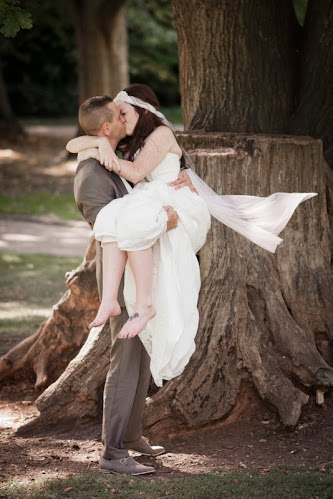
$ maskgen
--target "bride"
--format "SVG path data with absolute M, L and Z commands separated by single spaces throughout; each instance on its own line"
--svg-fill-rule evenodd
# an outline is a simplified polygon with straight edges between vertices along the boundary
M 102 209 L 98 215 L 94 227 L 94 236 L 103 244 L 103 299 L 97 315 L 90 327 L 102 324 L 111 316 L 119 314 L 120 310 L 116 299 L 120 280 L 126 264 L 124 296 L 130 318 L 118 336 L 122 338 L 130 338 L 138 333 L 151 359 L 151 371 L 157 385 L 162 386 L 162 379 L 170 379 L 180 374 L 184 369 L 195 349 L 194 341 L 198 326 L 197 302 L 200 286 L 199 266 L 195 254 L 204 244 L 210 225 L 210 213 L 227 225 L 262 247 L 274 253 L 281 240 L 277 235 L 284 228 L 298 204 L 316 194 L 276 193 L 266 198 L 250 196 L 218 196 L 191 170 L 187 170 L 200 195 L 195 194 L 188 188 L 177 190 L 169 185 L 177 178 L 181 167 L 192 165 L 189 156 L 180 147 L 164 116 L 156 110 L 159 101 L 153 91 L 145 85 L 132 85 L 124 91 L 119 93 L 115 100 L 125 121 L 127 138 L 122 147 L 126 160 L 117 160 L 108 141 L 102 137 L 81 137 L 71 140 L 66 147 L 72 152 L 83 152 L 78 155 L 80 160 L 93 156 L 100 160 L 108 170 L 113 170 L 136 185 L 129 195 L 114 201 Z M 166 232 L 167 216 L 162 206 L 171 205 L 178 212 L 179 222 L 177 229 Z

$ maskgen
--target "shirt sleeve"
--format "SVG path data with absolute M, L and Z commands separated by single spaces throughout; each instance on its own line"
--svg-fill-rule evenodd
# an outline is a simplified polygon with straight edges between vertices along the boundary
M 79 187 L 75 193 L 75 198 L 78 206 L 83 216 L 92 228 L 93 226 L 97 215 L 102 208 L 116 198 L 116 193 L 111 181 L 107 182 L 105 176 L 89 174 L 80 183 Z

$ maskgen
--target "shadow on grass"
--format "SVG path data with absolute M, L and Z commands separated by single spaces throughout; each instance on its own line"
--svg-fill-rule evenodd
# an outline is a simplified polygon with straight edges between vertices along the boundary
M 0 486 L 1 497 L 11 499 L 22 497 L 34 499 L 56 499 L 64 497 L 85 499 L 117 497 L 127 499 L 142 497 L 149 499 L 155 499 L 163 497 L 176 498 L 206 499 L 225 498 L 258 498 L 262 499 L 301 498 L 313 498 L 328 499 L 332 498 L 332 490 L 333 480 L 330 474 L 330 466 L 328 463 L 324 473 L 317 468 L 301 467 L 276 468 L 265 474 L 258 472 L 227 472 L 220 470 L 216 470 L 204 475 L 168 480 L 159 476 L 133 477 L 110 475 L 98 475 L 89 473 L 63 479 L 59 478 L 35 482 L 34 484 L 20 484 L 13 481 Z

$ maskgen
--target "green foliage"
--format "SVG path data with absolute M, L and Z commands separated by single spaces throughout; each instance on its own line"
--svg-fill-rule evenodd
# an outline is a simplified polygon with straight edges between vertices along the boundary
M 77 51 L 74 29 L 68 17 L 62 8 L 60 2 L 54 2 L 38 0 L 21 0 L 22 6 L 33 15 L 33 29 L 29 31 L 20 31 L 14 39 L 0 39 L 0 53 L 2 57 L 5 77 L 11 104 L 16 115 L 46 115 L 50 116 L 69 115 L 76 115 L 78 102 Z
M 19 0 L 0 0 L 0 32 L 7 38 L 15 37 L 18 32 L 22 29 L 32 29 L 32 18 L 31 13 L 26 10 L 21 8 Z
M 129 41 L 129 56 L 130 78 L 132 82 L 149 84 L 154 89 L 163 105 L 172 105 L 179 103 L 178 66 L 177 36 L 174 24 L 171 0 L 130 0 L 127 9 L 127 14 Z
M 33 29 L 29 31 L 20 31 L 14 39 L 5 39 L 0 36 L 0 56 L 3 60 L 4 74 L 12 107 L 15 114 L 19 116 L 35 115 L 42 116 L 73 116 L 77 114 L 78 100 L 78 77 L 77 68 L 78 50 L 76 43 L 74 27 L 59 2 L 36 0 L 21 0 L 22 9 L 31 13 L 33 20 Z M 172 106 L 179 103 L 177 39 L 172 13 L 170 0 L 129 0 L 127 9 L 130 77 L 131 82 L 145 83 L 151 85 L 157 93 L 162 105 Z
M 305 17 L 308 3 L 308 0 L 293 0 L 293 3 L 297 19 L 301 26 L 305 25 L 304 24 Z

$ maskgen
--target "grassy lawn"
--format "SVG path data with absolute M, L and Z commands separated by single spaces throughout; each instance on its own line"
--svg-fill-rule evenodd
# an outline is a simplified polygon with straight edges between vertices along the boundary
M 128 499 L 142 497 L 146 499 L 155 499 L 164 497 L 200 499 L 233 498 L 280 499 L 313 498 L 327 499 L 332 498 L 333 479 L 329 472 L 329 465 L 324 473 L 317 468 L 303 467 L 276 468 L 265 474 L 258 472 L 227 472 L 219 470 L 203 475 L 178 479 L 158 481 L 144 480 L 139 478 L 111 475 L 103 475 L 89 473 L 63 479 L 51 479 L 28 484 L 17 483 L 13 481 L 0 486 L 1 497 L 13 499 L 20 497 L 35 499 L 77 498 L 84 499 L 101 499 L 113 497 Z
M 65 273 L 77 267 L 83 259 L 79 257 L 61 257 L 49 255 L 24 254 L 15 254 L 0 252 L 0 330 L 1 346 L 0 355 L 6 352 L 16 343 L 36 331 L 37 327 L 49 314 L 52 307 L 60 298 L 66 289 L 65 280 Z
M 19 194 L 10 194 L 8 195 L 0 194 L 0 213 L 8 215 L 22 215 L 45 216 L 57 217 L 63 220 L 82 220 L 82 219 L 76 205 L 72 194 L 67 194 L 42 191 L 36 191 L 32 192 Z

